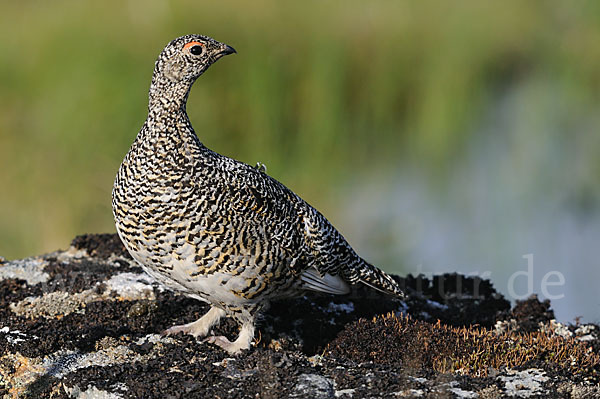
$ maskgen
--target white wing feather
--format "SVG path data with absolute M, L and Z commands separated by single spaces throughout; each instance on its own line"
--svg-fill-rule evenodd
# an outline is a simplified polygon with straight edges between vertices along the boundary
M 300 277 L 304 284 L 302 287 L 306 289 L 323 292 L 336 295 L 342 295 L 350 292 L 350 287 L 340 276 L 336 276 L 326 273 L 322 276 L 316 269 L 312 268 L 303 272 Z

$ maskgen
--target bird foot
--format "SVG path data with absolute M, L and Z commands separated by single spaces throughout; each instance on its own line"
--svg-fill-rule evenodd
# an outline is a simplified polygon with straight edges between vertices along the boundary
M 223 336 L 210 336 L 202 341 L 213 344 L 218 346 L 226 351 L 231 354 L 240 354 L 244 350 L 250 349 L 250 345 L 242 342 L 238 342 L 239 339 L 233 342 L 229 341 L 230 340 Z
M 165 336 L 175 335 L 181 333 L 187 334 L 191 335 L 195 337 L 205 337 L 209 331 L 205 331 L 202 329 L 195 328 L 195 322 L 182 325 L 177 325 L 164 330 L 161 334 Z
M 228 352 L 228 353 L 236 355 L 241 353 L 244 350 L 250 349 L 251 343 L 254 337 L 254 325 L 252 321 L 242 324 L 238 338 L 234 342 L 229 341 L 226 337 L 222 336 L 211 336 L 207 337 L 204 341 L 218 346 Z
M 199 319 L 191 323 L 174 326 L 162 332 L 162 335 L 172 335 L 180 333 L 185 333 L 193 336 L 202 338 L 208 335 L 212 327 L 219 321 L 221 317 L 225 315 L 224 311 L 213 306 L 206 314 Z

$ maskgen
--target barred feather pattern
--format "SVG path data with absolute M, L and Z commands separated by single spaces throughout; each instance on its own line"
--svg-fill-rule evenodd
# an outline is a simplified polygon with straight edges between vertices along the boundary
M 346 292 L 346 284 L 364 283 L 376 289 L 401 297 L 403 293 L 397 283 L 388 275 L 360 258 L 343 237 L 323 215 L 282 184 L 265 173 L 263 168 L 256 168 L 214 152 L 201 143 L 193 129 L 186 113 L 186 101 L 193 83 L 210 65 L 223 56 L 235 52 L 231 47 L 202 35 L 187 35 L 174 40 L 167 45 L 156 62 L 149 94 L 148 116 L 120 167 L 113 187 L 112 204 L 117 230 L 124 244 L 133 257 L 149 274 L 170 289 L 207 302 L 218 309 L 194 323 L 169 330 L 205 336 L 222 314 L 233 317 L 243 326 L 239 338 L 232 343 L 219 336 L 211 340 L 234 354 L 248 348 L 254 332 L 254 323 L 257 316 L 272 299 L 300 295 L 307 289 L 320 289 L 308 285 L 302 275 L 306 270 L 317 271 L 310 276 L 329 276 L 321 282 L 326 285 L 337 278 L 337 292 Z

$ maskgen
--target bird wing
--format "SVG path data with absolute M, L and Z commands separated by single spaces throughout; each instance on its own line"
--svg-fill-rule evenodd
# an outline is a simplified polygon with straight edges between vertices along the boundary
M 303 272 L 300 277 L 303 282 L 303 287 L 310 290 L 323 292 L 336 295 L 342 295 L 350 292 L 350 287 L 340 276 L 336 276 L 326 273 L 322 275 L 314 268 L 310 268 Z
M 228 214 L 230 219 L 242 223 L 246 226 L 254 226 L 253 230 L 264 232 L 271 245 L 277 245 L 283 251 L 288 253 L 291 258 L 299 259 L 288 266 L 295 275 L 313 268 L 321 277 L 327 275 L 338 276 L 344 267 L 355 263 L 360 259 L 345 239 L 322 214 L 277 180 L 249 165 L 227 158 L 227 165 L 230 170 L 219 174 L 219 179 L 204 185 L 203 191 L 208 185 L 212 191 L 211 197 L 222 199 L 217 201 L 221 214 Z M 306 281 L 314 281 L 316 275 L 312 270 L 306 277 Z
M 352 284 L 359 282 L 377 290 L 399 297 L 405 297 L 404 293 L 396 281 L 390 276 L 381 270 L 367 262 L 358 255 L 342 235 L 320 212 L 306 204 L 307 208 L 303 216 L 305 240 L 315 259 L 315 267 L 321 275 L 339 275 Z
M 211 186 L 214 191 L 212 196 L 225 200 L 219 202 L 219 212 L 238 222 L 236 234 L 250 226 L 255 235 L 259 232 L 270 247 L 275 248 L 281 255 L 278 259 L 286 264 L 287 269 L 294 275 L 299 275 L 306 288 L 325 292 L 341 294 L 349 292 L 346 282 L 353 283 L 360 282 L 379 290 L 401 296 L 401 290 L 392 278 L 380 270 L 360 258 L 346 240 L 324 216 L 280 182 L 251 166 L 240 162 L 228 159 L 227 164 L 229 170 L 221 175 Z M 250 236 L 249 239 L 256 240 L 257 236 Z

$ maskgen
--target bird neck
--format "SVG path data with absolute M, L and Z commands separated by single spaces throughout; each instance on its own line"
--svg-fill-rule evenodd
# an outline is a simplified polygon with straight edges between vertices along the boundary
M 149 92 L 149 118 L 152 116 L 160 117 L 169 115 L 173 116 L 177 114 L 186 114 L 186 105 L 190 90 L 193 83 L 186 80 L 175 80 L 167 76 L 156 74 L 153 77 Z
M 193 82 L 172 81 L 165 77 L 159 78 L 153 77 L 149 93 L 149 100 L 148 115 L 145 125 L 136 138 L 136 142 L 159 146 L 162 151 L 175 148 L 184 143 L 190 144 L 200 148 L 205 148 L 194 131 L 186 111 L 187 99 Z

